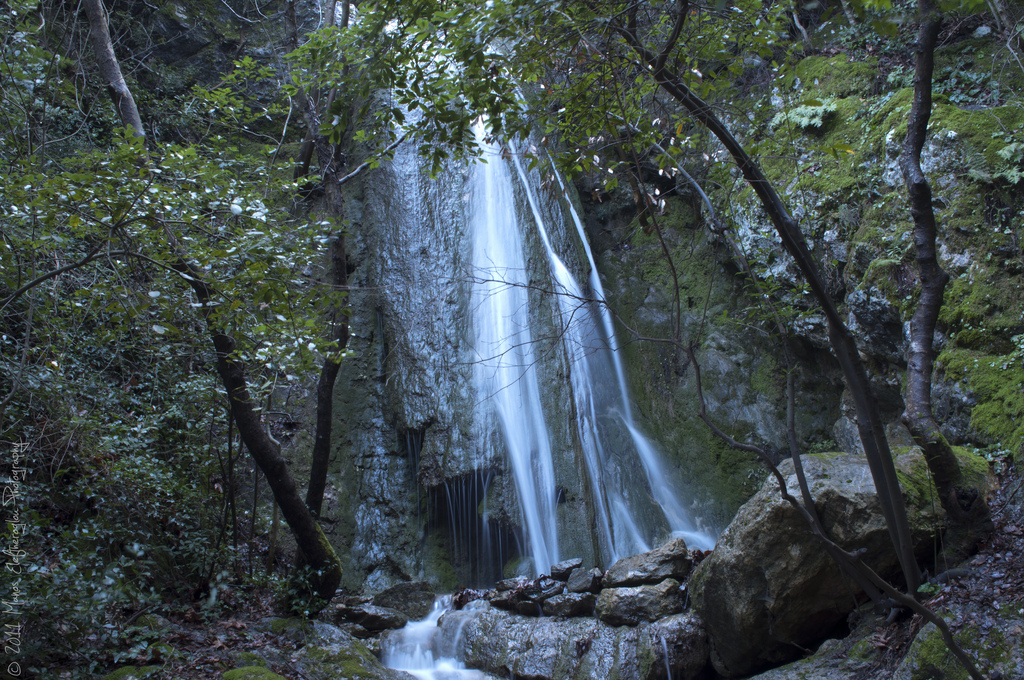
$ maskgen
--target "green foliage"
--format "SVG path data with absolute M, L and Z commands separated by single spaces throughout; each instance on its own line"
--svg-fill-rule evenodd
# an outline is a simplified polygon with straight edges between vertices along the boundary
M 835 101 L 829 100 L 822 102 L 811 100 L 795 108 L 778 113 L 772 120 L 770 124 L 772 128 L 791 126 L 801 130 L 821 130 L 827 121 L 836 111 Z
M 344 301 L 345 292 L 321 289 L 309 274 L 337 224 L 293 218 L 291 173 L 274 166 L 269 123 L 284 110 L 282 102 L 260 104 L 249 93 L 272 73 L 245 58 L 212 89 L 195 88 L 185 107 L 203 132 L 184 145 L 141 140 L 123 131 L 92 140 L 82 132 L 79 145 L 49 143 L 76 114 L 60 60 L 42 48 L 49 38 L 27 6 L 2 17 L 4 61 L 0 61 L 0 95 L 10 116 L 1 130 L 0 217 L 0 361 L 3 374 L 0 442 L 25 447 L 31 477 L 22 485 L 28 530 L 22 588 L 27 602 L 23 651 L 31 673 L 67 666 L 72 677 L 95 677 L 112 664 L 161 662 L 175 653 L 154 630 L 125 623 L 139 610 L 199 599 L 206 613 L 214 613 L 234 580 L 239 558 L 229 540 L 236 528 L 226 510 L 240 451 L 227 461 L 225 396 L 216 373 L 207 324 L 232 333 L 258 399 L 338 350 L 322 338 L 319 304 Z M 213 289 L 212 304 L 201 308 L 180 265 L 183 257 L 196 264 Z
M 319 579 L 319 575 L 309 564 L 293 570 L 287 582 L 280 583 L 277 594 L 282 608 L 290 613 L 307 618 L 315 617 L 329 602 L 318 596 L 316 584 Z
M 1009 184 L 1014 185 L 1024 179 L 1024 143 L 1020 142 L 1011 142 L 998 151 L 997 155 L 1006 162 L 1006 166 L 993 174 L 994 178 L 1006 180 Z

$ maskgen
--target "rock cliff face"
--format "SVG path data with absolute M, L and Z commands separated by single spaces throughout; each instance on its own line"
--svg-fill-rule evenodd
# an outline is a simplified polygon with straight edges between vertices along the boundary
M 516 487 L 505 454 L 502 432 L 486 421 L 473 381 L 471 286 L 480 277 L 467 263 L 471 240 L 466 228 L 466 167 L 453 165 L 442 181 L 429 180 L 409 147 L 349 193 L 352 336 L 349 345 L 355 356 L 343 363 L 336 388 L 335 451 L 328 515 L 341 517 L 332 534 L 336 544 L 348 557 L 348 587 L 375 591 L 401 580 L 425 578 L 448 590 L 459 584 L 488 584 L 501 577 L 505 567 L 515 570 L 524 539 Z M 563 548 L 593 565 L 596 561 L 591 510 L 583 476 L 565 360 L 552 319 L 552 298 L 543 291 L 551 286 L 538 277 L 530 280 L 529 313 L 538 332 L 536 370 L 555 464 L 558 521 Z M 531 267 L 547 262 L 536 233 L 525 242 Z M 560 248 L 574 250 L 563 225 L 555 225 L 552 237 Z
M 898 163 L 912 92 L 909 72 L 856 47 L 838 44 L 839 54 L 805 57 L 777 76 L 752 70 L 744 76 L 764 87 L 763 108 L 738 114 L 730 125 L 760 163 L 799 223 L 865 359 L 891 442 L 898 447 L 912 443 L 902 424 L 907 323 L 915 307 L 917 284 L 906 194 Z M 987 33 L 951 35 L 938 53 L 935 107 L 922 162 L 934 187 L 940 261 L 951 277 L 935 340 L 939 358 L 933 384 L 936 415 L 951 443 L 989 449 L 990 454 L 1019 456 L 1024 445 L 1022 384 L 1024 380 L 1020 250 L 1020 155 L 1016 153 L 1022 119 L 1016 97 L 1004 92 L 1023 83 L 1020 72 L 996 74 L 1001 48 Z M 583 179 L 580 188 L 609 296 L 628 337 L 670 337 L 677 276 L 683 343 L 694 342 L 703 369 L 710 416 L 734 438 L 785 451 L 783 398 L 785 361 L 779 340 L 752 330 L 766 319 L 764 299 L 741 275 L 733 249 L 704 228 L 708 215 L 689 183 L 652 164 L 641 172 L 642 187 L 665 200 L 656 220 L 675 263 L 670 269 L 650 223 L 640 224 L 629 189 L 607 193 Z M 823 321 L 800 291 L 800 280 L 754 196 L 716 145 L 697 143 L 689 166 L 761 280 L 767 282 L 776 306 L 792 316 L 790 349 L 797 376 L 797 435 L 804 449 L 859 451 L 855 421 L 829 350 Z M 692 372 L 670 346 L 639 341 L 625 344 L 639 419 L 696 483 L 709 514 L 726 522 L 762 479 L 753 460 L 718 443 L 696 419 Z M 808 100 L 822 101 L 833 112 L 816 125 L 779 124 Z M 954 77 L 968 62 L 991 87 L 969 88 Z M 840 31 L 827 24 L 815 34 L 825 41 Z

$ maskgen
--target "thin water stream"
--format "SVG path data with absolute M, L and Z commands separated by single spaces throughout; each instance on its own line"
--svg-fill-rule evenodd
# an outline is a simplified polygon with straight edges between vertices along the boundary
M 383 663 L 386 667 L 407 672 L 416 677 L 428 680 L 489 680 L 494 677 L 478 670 L 468 669 L 457 657 L 457 650 L 452 649 L 448 650 L 443 649 L 438 624 L 441 617 L 451 606 L 452 597 L 448 595 L 436 598 L 432 612 L 422 620 L 410 622 L 403 628 L 387 636 L 382 643 Z

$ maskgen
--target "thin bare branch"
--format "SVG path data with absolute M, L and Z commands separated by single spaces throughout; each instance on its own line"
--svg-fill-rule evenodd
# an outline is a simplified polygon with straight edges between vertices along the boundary
M 82 259 L 41 275 L 21 287 L 5 298 L 0 305 L 1 311 L 28 291 L 46 281 L 62 274 L 79 268 L 99 258 L 104 257 L 122 256 L 129 253 L 125 251 L 104 251 L 101 244 L 93 249 Z

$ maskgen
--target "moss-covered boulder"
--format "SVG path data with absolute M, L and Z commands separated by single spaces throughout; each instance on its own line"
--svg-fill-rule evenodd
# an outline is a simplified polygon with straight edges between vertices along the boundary
M 262 666 L 248 666 L 228 671 L 223 674 L 223 680 L 287 680 L 281 676 Z
M 354 638 L 350 636 L 332 643 L 316 644 L 308 644 L 297 653 L 293 660 L 294 668 L 310 680 L 332 680 L 336 678 L 375 680 L 401 680 L 411 677 L 406 673 L 386 668 L 366 646 Z
M 712 660 L 717 671 L 727 677 L 740 677 L 800 657 L 802 648 L 811 647 L 842 625 L 863 594 L 832 560 L 811 533 L 805 520 L 780 496 L 778 484 L 771 478 L 741 510 L 720 538 L 714 552 L 696 570 L 688 583 L 694 608 L 705 621 L 713 649 Z M 865 549 L 864 561 L 883 577 L 895 576 L 899 569 L 865 457 L 848 454 L 804 455 L 804 466 L 818 512 L 829 536 L 847 550 Z M 912 448 L 896 460 L 917 552 L 922 561 L 933 554 L 936 538 L 942 527 L 939 503 L 919 449 Z M 789 492 L 799 496 L 798 483 L 790 460 L 780 465 Z M 978 482 L 985 488 L 984 461 L 976 467 L 974 457 L 965 468 L 982 474 Z
M 992 677 L 1013 678 L 1024 677 L 1024 645 L 1022 641 L 1022 616 L 999 618 L 995 625 L 989 625 L 984 631 L 974 626 L 967 626 L 954 634 L 955 639 L 974 660 L 976 664 Z M 937 627 L 933 624 L 928 624 L 918 633 L 907 654 L 893 675 L 894 680 L 966 680 L 970 677 L 946 646 Z

